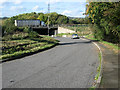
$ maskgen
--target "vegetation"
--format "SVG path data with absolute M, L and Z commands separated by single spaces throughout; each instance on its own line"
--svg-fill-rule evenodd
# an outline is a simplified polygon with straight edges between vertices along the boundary
M 6 17 L 2 17 L 4 18 L 0 18 L 0 26 L 2 26 L 2 23 L 7 19 L 9 18 Z
M 30 13 L 27 13 L 21 14 L 8 18 L 3 18 L 5 19 L 1 21 L 3 22 L 2 27 L 3 33 L 2 34 L 3 36 L 7 34 L 13 33 L 18 30 L 17 27 L 14 26 L 15 19 L 16 20 L 22 20 L 26 19 L 37 20 L 35 19 L 42 21 L 44 21 L 46 25 L 47 24 L 48 24 L 48 16 L 50 16 L 49 20 L 50 19 L 49 23 L 51 26 L 54 25 L 70 24 L 84 24 L 88 23 L 88 18 L 71 18 L 64 15 L 58 14 L 55 12 L 50 13 L 48 14 L 49 13 L 43 14 L 45 13 L 39 13 L 34 12 Z
M 99 53 L 99 57 L 100 63 L 97 69 L 97 73 L 95 77 L 95 80 L 99 80 L 98 79 L 100 75 L 101 67 L 101 57 L 102 59 L 101 53 Z
M 94 37 L 99 40 L 103 40 L 114 43 L 119 43 L 120 37 L 120 13 L 119 14 L 120 10 L 120 2 L 90 2 L 89 5 L 85 5 L 87 6 L 87 9 L 86 14 L 89 15 L 89 22 L 93 24 L 93 27 Z
M 50 23 L 49 21 L 50 25 L 61 24 L 73 23 L 71 21 L 71 19 L 70 21 L 68 17 L 64 15 L 58 14 L 55 12 L 51 12 L 53 13 L 48 13 L 50 14 L 46 13 L 48 14 L 38 13 L 38 18 L 36 19 L 38 19 L 45 22 L 47 24 L 48 23 L 47 19 L 48 21 L 48 16 L 50 16 L 49 20 L 50 18 Z
M 28 19 L 35 20 L 37 19 L 41 21 L 44 21 L 46 25 L 48 22 L 48 16 L 50 16 L 50 25 L 53 25 L 58 24 L 56 25 L 63 24 L 73 24 L 74 22 L 74 20 L 68 18 L 67 16 L 55 13 L 55 12 L 47 14 L 32 12 L 33 13 L 29 13 L 19 14 L 19 15 L 8 18 L 7 17 L 0 19 L 1 21 L 0 25 L 2 28 L 2 41 L 0 41 L 1 42 L 4 44 L 0 45 L 1 49 L 2 47 L 2 51 L 0 51 L 0 53 L 2 53 L 2 55 L 0 57 L 0 59 L 7 59 L 14 58 L 20 56 L 24 56 L 24 55 L 39 51 L 39 50 L 47 48 L 52 46 L 56 44 L 57 42 L 58 44 L 58 41 L 47 36 L 42 36 L 38 35 L 38 33 L 33 31 L 28 27 L 16 27 L 14 24 L 16 19 L 17 20 L 21 20 Z
M 111 42 L 101 41 L 101 43 L 106 44 L 117 50 L 120 50 L 120 48 L 117 44 L 109 43 Z
M 99 40 L 93 37 L 95 36 L 92 34 L 88 34 L 90 35 L 86 35 L 85 37 L 92 40 Z
M 2 50 L 2 56 L 1 54 L 0 59 L 9 59 L 18 57 L 25 56 L 25 55 L 33 53 L 38 51 L 52 46 L 58 43 L 58 41 L 52 38 L 47 36 L 48 37 L 44 36 L 41 36 L 37 33 L 31 30 L 30 28 L 26 27 L 24 28 L 17 28 L 19 29 L 15 32 L 10 34 L 4 35 L 1 42 L 2 42 L 2 46 L 1 44 L 0 47 Z
M 117 44 L 116 44 L 109 42 L 105 41 L 96 39 L 96 37 L 95 39 L 93 34 L 89 34 L 91 35 L 87 35 L 86 38 L 93 40 L 97 40 L 97 41 L 105 46 L 106 46 L 111 49 L 116 53 L 118 53 L 118 52 L 120 49 L 119 45 Z
M 95 90 L 96 87 L 91 87 L 87 90 Z
M 89 24 L 89 18 L 87 17 L 83 18 L 73 18 L 72 20 L 74 24 Z
M 59 37 L 62 37 L 64 35 L 71 35 L 76 33 L 61 33 L 56 35 Z
M 65 28 L 76 31 L 77 34 L 81 36 L 86 35 L 92 34 L 91 33 L 91 32 L 90 28 L 88 24 L 78 24 L 76 25 L 70 25 L 66 26 L 68 25 L 62 26 Z

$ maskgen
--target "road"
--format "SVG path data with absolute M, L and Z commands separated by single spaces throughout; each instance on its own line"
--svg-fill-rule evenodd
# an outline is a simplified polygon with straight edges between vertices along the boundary
M 89 41 L 84 40 L 80 39 L 73 39 L 75 40 L 68 38 L 59 38 L 61 37 L 55 39 L 61 40 L 60 41 L 60 45 L 57 46 L 53 48 L 36 54 L 19 59 L 14 60 L 12 61 L 6 62 L 2 64 L 2 87 L 5 88 L 89 88 L 93 84 L 94 78 L 97 72 L 97 69 L 99 62 L 98 54 L 96 46 Z

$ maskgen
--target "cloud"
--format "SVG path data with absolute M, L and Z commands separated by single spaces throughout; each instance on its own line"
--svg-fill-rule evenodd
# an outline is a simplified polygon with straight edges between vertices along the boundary
M 45 12 L 43 9 L 45 8 L 40 8 L 39 5 L 37 5 L 33 7 L 32 10 L 34 11 Z
M 49 4 L 54 4 L 61 1 L 62 0 L 47 0 L 46 3 L 46 4 L 51 3 Z
M 67 15 L 72 13 L 72 11 L 66 10 L 65 10 L 60 14 Z
M 59 2 L 86 2 L 86 0 L 35 0 L 34 1 L 32 0 L 26 0 L 23 2 L 45 2 L 47 5 L 49 2 L 50 1 L 51 5 L 52 4 Z M 15 4 L 20 4 L 20 3 L 24 1 L 22 0 L 0 0 L 0 4 L 4 3 L 5 2 L 13 2 Z
M 61 1 L 59 0 L 50 0 L 50 3 L 53 4 Z
M 20 0 L 15 0 L 14 3 L 15 4 L 20 4 L 24 1 Z
M 85 15 L 83 15 L 84 11 L 85 10 L 78 9 L 74 10 L 74 9 L 70 10 L 65 10 L 60 14 L 73 17 L 85 17 Z
M 0 0 L 0 4 L 12 3 L 16 4 L 20 4 L 24 1 L 22 0 L 9 0 L 11 1 L 7 0 Z
M 51 3 L 60 2 L 86 2 L 86 0 L 34 0 L 34 1 L 35 2 L 46 2 L 46 3 L 50 1 Z M 27 0 L 25 1 L 32 2 L 33 0 Z
M 36 6 L 31 9 L 35 11 L 38 10 L 39 8 L 39 7 L 37 4 Z
M 0 4 L 2 4 L 8 2 L 7 0 L 0 0 Z
M 0 6 L 0 9 L 4 8 L 4 6 Z
M 48 13 L 44 10 L 41 10 L 38 12 L 43 13 Z
M 22 11 L 27 11 L 25 10 L 27 9 L 22 6 L 12 6 L 10 9 L 10 10 L 15 11 L 21 12 Z

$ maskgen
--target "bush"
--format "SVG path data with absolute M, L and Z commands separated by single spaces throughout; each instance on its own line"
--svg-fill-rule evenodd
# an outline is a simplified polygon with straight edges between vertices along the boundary
M 28 31 L 28 36 L 31 38 L 39 37 L 39 34 L 31 29 L 32 28 L 27 27 L 24 29 L 27 33 Z
M 6 20 L 2 26 L 3 37 L 5 35 L 6 35 L 14 33 L 17 29 L 17 28 L 10 20 Z
M 23 30 L 23 32 L 27 33 L 31 30 L 30 29 L 29 27 L 25 27 Z
M 99 39 L 97 40 L 102 40 L 104 37 L 104 33 L 100 27 L 101 26 L 99 26 L 95 24 L 93 26 L 93 33 L 94 31 L 93 35 L 94 33 L 94 38 Z

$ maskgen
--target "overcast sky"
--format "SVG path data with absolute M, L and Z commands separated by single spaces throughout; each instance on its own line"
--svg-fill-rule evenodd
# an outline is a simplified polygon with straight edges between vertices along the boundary
M 78 17 L 86 17 L 82 14 L 85 13 L 85 8 L 86 10 L 85 4 L 86 6 L 86 0 L 3 0 L 1 1 L 0 2 L 0 11 L 1 9 L 0 17 L 10 17 L 25 13 L 35 12 L 39 13 L 40 12 L 47 13 L 48 11 L 48 2 L 50 2 L 50 12 L 56 12 L 60 14 L 67 15 L 65 16 Z

